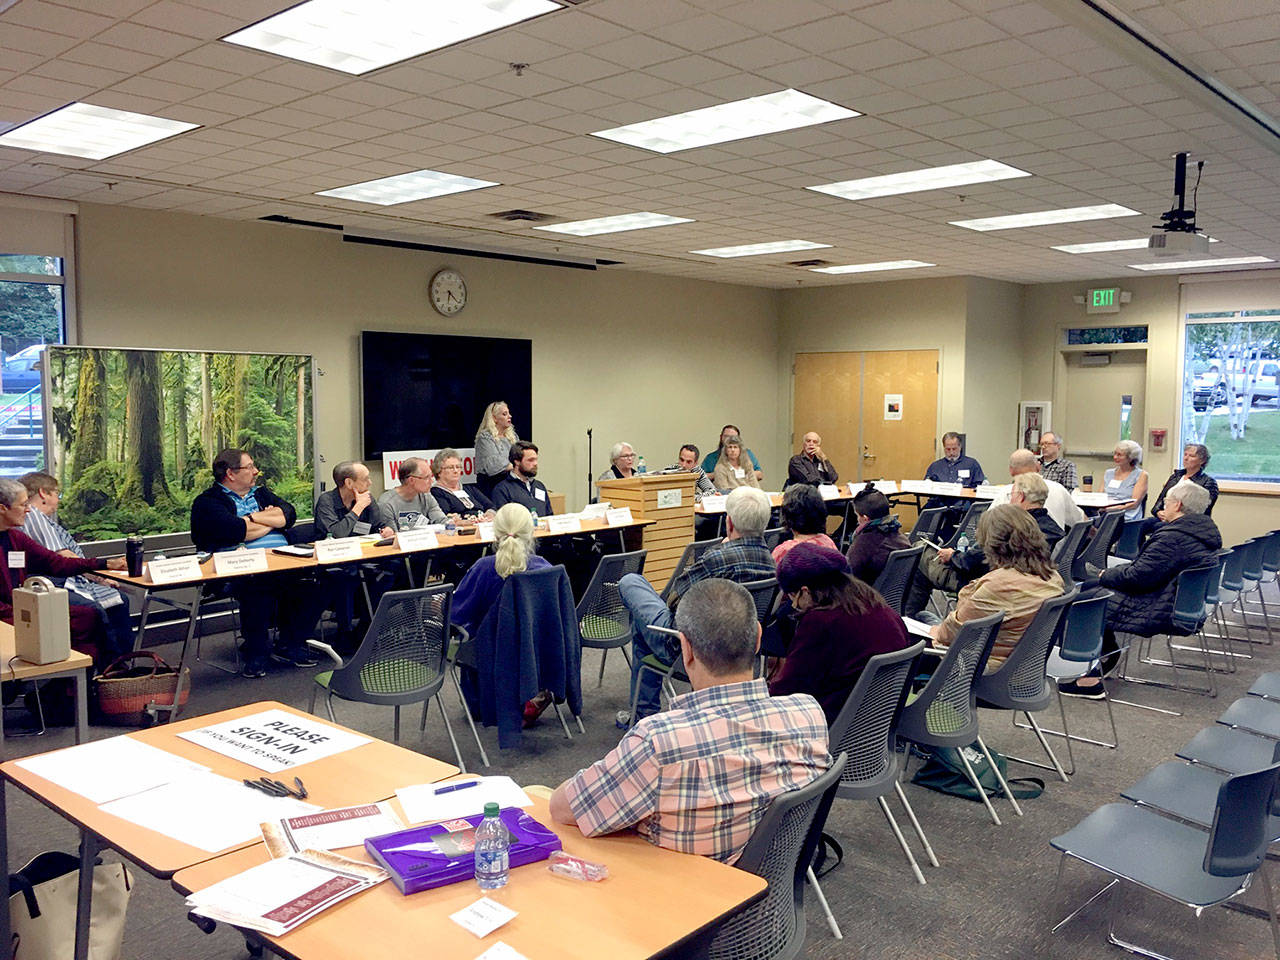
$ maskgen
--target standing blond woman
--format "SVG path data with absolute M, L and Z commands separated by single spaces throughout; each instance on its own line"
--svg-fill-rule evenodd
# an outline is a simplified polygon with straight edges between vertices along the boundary
M 491 494 L 494 486 L 510 469 L 509 452 L 512 445 L 520 439 L 513 426 L 511 413 L 506 402 L 496 401 L 487 406 L 475 438 L 475 469 L 478 486 L 487 497 Z

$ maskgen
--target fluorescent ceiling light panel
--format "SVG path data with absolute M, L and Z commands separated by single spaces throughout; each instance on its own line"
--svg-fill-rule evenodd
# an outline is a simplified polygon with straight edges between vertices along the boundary
M 1030 173 L 994 160 L 985 159 L 980 161 L 923 169 L 894 174 L 864 178 L 808 187 L 807 189 L 851 200 L 859 200 L 1030 176 Z
M 957 221 L 950 221 L 951 225 L 977 231 L 988 231 L 1066 223 L 1140 215 L 1140 212 L 1114 203 L 1088 206 L 1050 210 L 996 217 Z
M 550 0 L 308 0 L 223 38 L 227 42 L 358 75 L 564 8 Z
M 796 129 L 837 120 L 858 117 L 860 113 L 792 89 L 786 89 L 778 92 L 597 132 L 591 135 L 664 154 L 682 150 Z
M 577 236 L 589 236 L 693 222 L 690 218 L 682 218 L 647 212 L 634 213 L 534 227 L 533 229 Z
M 689 253 L 722 258 L 730 258 L 828 248 L 832 245 L 819 243 L 802 240 L 791 240 L 696 250 Z
M 1207 267 L 1267 263 L 1274 262 L 1271 258 L 1259 256 L 1246 256 L 1241 257 L 1163 262 L 1157 262 L 1142 264 L 1130 264 L 1129 268 L 1146 271 L 1190 269 Z
M 909 259 L 903 260 L 841 265 L 815 268 L 811 268 L 811 271 L 829 274 L 843 274 L 919 268 L 936 266 L 936 264 Z
M 326 196 L 381 205 L 390 205 L 501 185 L 497 183 L 429 170 L 420 170 L 319 192 L 315 195 Z
M 1148 237 L 1143 237 L 1132 239 L 1051 246 L 1052 249 L 1071 254 L 1087 254 L 1148 248 Z M 1208 242 L 1215 243 L 1219 242 L 1217 238 L 1210 237 Z
M 0 146 L 100 160 L 195 129 L 200 125 L 75 102 L 13 129 L 0 136 Z

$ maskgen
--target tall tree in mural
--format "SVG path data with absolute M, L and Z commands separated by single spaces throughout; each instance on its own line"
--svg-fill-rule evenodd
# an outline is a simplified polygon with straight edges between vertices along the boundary
M 106 458 L 107 435 L 106 428 L 107 402 L 105 361 L 99 350 L 87 350 L 84 354 L 79 370 L 73 413 L 73 442 L 69 474 L 77 477 L 85 473 L 90 467 Z
M 168 499 L 162 443 L 163 417 L 160 365 L 160 353 L 152 351 L 127 351 L 125 355 L 126 409 L 125 417 L 126 445 L 124 460 L 125 481 L 119 497 L 122 502 L 141 501 L 154 506 L 161 497 Z

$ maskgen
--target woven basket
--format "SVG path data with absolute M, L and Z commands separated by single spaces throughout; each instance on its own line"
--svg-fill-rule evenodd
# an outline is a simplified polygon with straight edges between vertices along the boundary
M 94 681 L 99 709 L 104 721 L 128 724 L 143 724 L 149 719 L 144 709 L 150 704 L 172 706 L 179 679 L 177 671 L 154 653 L 143 651 L 123 655 L 111 663 Z M 190 691 L 190 669 L 183 670 L 182 693 L 178 707 L 186 705 Z M 150 661 L 132 666 L 132 660 Z

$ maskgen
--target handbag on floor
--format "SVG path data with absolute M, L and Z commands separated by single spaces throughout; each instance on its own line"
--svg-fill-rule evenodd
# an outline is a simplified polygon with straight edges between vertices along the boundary
M 66 960 L 74 954 L 75 929 L 80 857 L 66 852 L 52 851 L 39 854 L 9 878 L 11 938 L 9 957 L 13 960 Z M 118 960 L 133 879 L 124 863 L 99 863 L 94 868 L 91 920 L 89 932 L 89 960 Z
M 144 709 L 150 704 L 172 706 L 178 685 L 178 672 L 159 656 L 149 651 L 140 651 L 123 655 L 115 660 L 93 680 L 99 709 L 105 721 L 126 724 L 145 724 L 149 718 Z M 185 706 L 190 694 L 190 668 L 184 668 L 183 675 L 182 694 L 179 706 Z M 133 660 L 144 660 L 142 665 L 133 666 Z
M 958 748 L 935 748 L 932 755 L 912 778 L 912 782 L 925 788 L 979 802 L 982 798 L 967 775 Z M 976 742 L 963 748 L 977 778 L 982 785 L 988 797 L 993 799 L 1003 795 L 998 779 Z M 992 750 L 992 758 L 1016 799 L 1026 799 L 1038 797 L 1043 793 L 1045 785 L 1043 780 L 1034 777 L 1009 779 L 1006 775 L 1007 764 L 1003 755 Z

